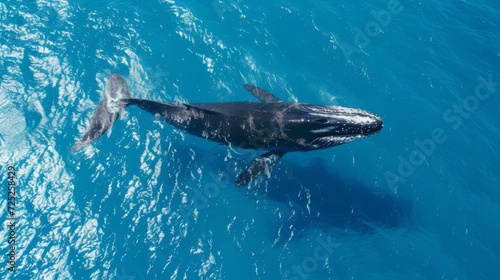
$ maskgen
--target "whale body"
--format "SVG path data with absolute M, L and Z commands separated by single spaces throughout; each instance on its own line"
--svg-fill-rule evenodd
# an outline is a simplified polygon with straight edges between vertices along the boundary
M 235 185 L 244 186 L 259 175 L 262 171 L 267 170 L 283 156 L 288 152 L 302 152 L 327 148 L 343 144 L 372 135 L 380 131 L 383 126 L 383 121 L 376 115 L 363 110 L 336 106 L 313 105 L 300 103 L 283 102 L 268 91 L 248 84 L 243 86 L 262 102 L 238 102 L 216 103 L 190 104 L 181 103 L 177 104 L 160 102 L 144 99 L 131 98 L 126 82 L 122 77 L 113 73 L 108 80 L 107 96 L 100 102 L 87 131 L 80 141 L 71 148 L 75 150 L 91 143 L 97 139 L 107 131 L 121 114 L 127 106 L 136 106 L 149 112 L 158 118 L 193 135 L 226 145 L 265 151 L 262 155 L 254 159 L 251 165 L 236 178 Z

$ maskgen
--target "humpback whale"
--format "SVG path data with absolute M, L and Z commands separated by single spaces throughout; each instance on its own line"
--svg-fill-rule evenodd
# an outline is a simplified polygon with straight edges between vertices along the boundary
M 384 125 L 382 119 L 376 115 L 363 110 L 336 106 L 329 106 L 284 102 L 268 91 L 246 83 L 243 87 L 256 97 L 261 102 L 238 102 L 193 104 L 179 103 L 166 103 L 143 99 L 132 98 L 129 92 L 126 81 L 118 74 L 112 74 L 108 79 L 105 99 L 100 102 L 87 130 L 81 140 L 73 146 L 71 150 L 76 150 L 93 142 L 107 131 L 128 106 L 136 106 L 150 113 L 177 128 L 196 136 L 227 145 L 248 149 L 261 150 L 265 152 L 256 158 L 236 179 L 235 184 L 239 186 L 244 186 L 254 179 L 262 172 L 267 170 L 288 152 L 300 152 L 323 149 L 343 144 L 372 135 L 380 131 Z

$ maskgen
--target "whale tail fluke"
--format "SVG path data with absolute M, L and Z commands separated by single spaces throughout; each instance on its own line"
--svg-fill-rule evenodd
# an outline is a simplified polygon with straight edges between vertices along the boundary
M 120 102 L 120 99 L 127 99 L 131 98 L 126 81 L 119 74 L 111 74 L 107 83 L 107 87 L 104 99 L 99 104 L 95 113 L 90 122 L 90 124 L 86 132 L 80 141 L 75 144 L 71 149 L 76 150 L 93 142 L 105 133 L 113 124 L 119 116 L 123 113 L 123 109 L 127 106 L 126 102 Z

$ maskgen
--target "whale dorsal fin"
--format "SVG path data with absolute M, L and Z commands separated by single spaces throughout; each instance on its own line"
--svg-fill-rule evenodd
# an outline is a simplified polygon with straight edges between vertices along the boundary
M 282 157 L 287 153 L 284 151 L 270 151 L 254 159 L 252 163 L 244 172 L 240 174 L 235 182 L 236 186 L 242 187 L 249 183 L 253 179 L 254 179 L 262 172 L 269 172 L 270 168 Z
M 265 90 L 252 85 L 246 84 L 243 86 L 249 91 L 256 97 L 263 102 L 270 103 L 275 103 L 282 102 L 281 100 L 276 97 L 271 93 Z

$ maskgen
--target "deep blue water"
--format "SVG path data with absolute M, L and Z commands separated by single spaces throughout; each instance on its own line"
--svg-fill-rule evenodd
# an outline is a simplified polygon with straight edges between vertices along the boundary
M 500 272 L 500 186 L 499 177 L 500 137 L 498 111 L 500 104 L 500 6 L 497 0 L 442 1 L 256 1 L 228 0 L 188 1 L 8 1 L 0 2 L 0 165 L 2 188 L 1 211 L 4 218 L 0 243 L 3 259 L 2 279 L 497 279 Z M 88 147 L 73 153 L 70 148 L 82 136 L 103 93 L 110 72 L 125 76 L 134 97 L 163 101 L 207 102 L 256 101 L 241 85 L 251 83 L 267 89 L 283 100 L 361 108 L 382 116 L 386 127 L 377 135 L 331 149 L 286 155 L 270 173 L 244 189 L 233 186 L 234 179 L 259 153 L 222 146 L 179 131 L 134 107 L 113 125 L 112 132 Z M 17 168 L 16 273 L 8 272 L 7 183 L 8 165 Z

